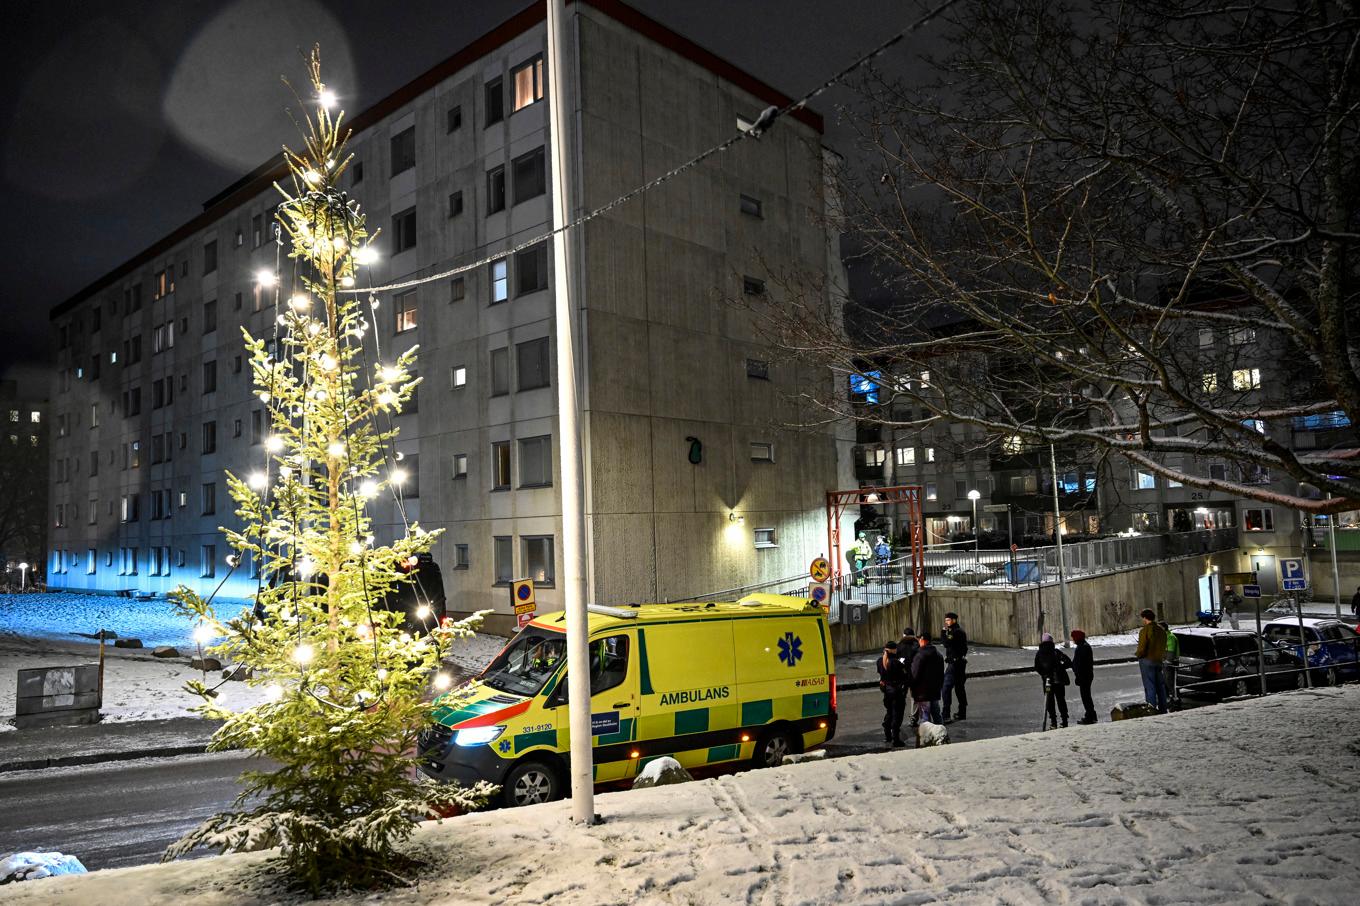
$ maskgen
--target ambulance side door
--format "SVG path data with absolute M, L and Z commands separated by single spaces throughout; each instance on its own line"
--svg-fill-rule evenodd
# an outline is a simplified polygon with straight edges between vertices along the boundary
M 625 780 L 633 776 L 637 760 L 631 756 L 631 744 L 636 737 L 639 688 L 635 630 L 607 632 L 590 640 L 589 659 L 591 674 L 591 715 L 596 783 Z M 568 677 L 564 670 L 551 702 L 556 709 L 556 725 L 568 731 L 560 736 L 569 741 Z

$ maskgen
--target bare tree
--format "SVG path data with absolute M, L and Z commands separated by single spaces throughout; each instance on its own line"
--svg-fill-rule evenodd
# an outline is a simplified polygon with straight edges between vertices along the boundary
M 45 532 L 48 503 L 47 485 L 48 455 L 45 433 L 33 435 L 37 442 L 30 443 L 28 435 L 11 434 L 0 437 L 0 551 L 14 559 L 22 559 L 35 565 L 35 573 L 40 571 L 46 542 Z M 0 560 L 0 570 L 5 566 Z
M 844 218 L 853 241 L 874 264 L 889 301 L 850 308 L 843 323 L 815 294 L 780 294 L 780 308 L 769 321 L 776 344 L 799 356 L 814 354 L 849 374 L 874 371 L 881 404 L 853 414 L 909 427 L 940 420 L 966 424 L 993 444 L 1083 447 L 1193 486 L 1321 514 L 1360 507 L 1360 350 L 1356 258 L 1360 131 L 1360 17 L 1354 3 L 1331 0 L 1294 4 L 1183 2 L 1065 5 L 1037 0 L 961 3 L 940 24 L 944 38 L 926 83 L 873 73 L 846 112 L 864 147 L 843 188 Z M 1292 438 L 1305 427 L 1321 444 L 1305 452 Z M 821 400 L 835 414 L 845 414 L 847 401 Z

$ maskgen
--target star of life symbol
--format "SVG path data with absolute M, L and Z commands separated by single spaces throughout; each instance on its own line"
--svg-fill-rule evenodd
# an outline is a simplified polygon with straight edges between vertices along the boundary
M 503 739 L 497 744 L 502 753 L 509 753 L 512 746 L 511 740 L 507 739 Z
M 783 638 L 778 640 L 779 654 L 779 659 L 791 669 L 803 655 L 801 648 L 801 639 L 795 636 L 792 632 L 786 632 Z

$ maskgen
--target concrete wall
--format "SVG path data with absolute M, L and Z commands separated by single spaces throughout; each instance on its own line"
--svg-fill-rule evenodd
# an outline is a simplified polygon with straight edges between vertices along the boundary
M 1327 549 L 1314 549 L 1309 552 L 1308 568 L 1313 592 L 1313 602 L 1334 602 L 1334 585 L 1331 556 Z M 1350 600 L 1360 586 L 1360 551 L 1337 550 L 1337 572 L 1339 576 L 1341 593 L 1341 607 L 1343 614 L 1350 614 Z

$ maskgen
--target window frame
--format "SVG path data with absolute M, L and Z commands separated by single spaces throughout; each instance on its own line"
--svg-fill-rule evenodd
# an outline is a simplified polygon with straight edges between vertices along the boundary
M 391 255 L 395 256 L 416 248 L 417 244 L 417 207 L 413 205 L 403 210 L 395 213 L 391 217 L 393 235 Z
M 521 489 L 532 489 L 553 487 L 553 454 L 551 434 L 516 439 L 518 449 L 518 473 L 519 483 L 517 487 Z M 543 466 L 541 475 L 542 481 L 534 482 L 526 481 L 525 466 L 530 457 L 525 454 L 528 448 L 535 448 L 542 457 L 541 462 Z
M 392 304 L 394 322 L 394 334 L 399 335 L 414 330 L 418 327 L 418 300 L 416 287 L 393 295 Z
M 540 146 L 512 159 L 510 164 L 511 172 L 511 183 L 512 205 L 515 206 L 546 194 L 547 183 L 546 172 L 546 155 L 544 146 Z
M 545 85 L 544 56 L 540 52 L 510 70 L 511 93 L 511 115 L 541 102 L 544 98 Z M 529 77 L 529 98 L 521 104 L 520 85 L 520 73 L 527 73 Z
M 520 535 L 521 571 L 525 577 L 530 579 L 539 587 L 555 587 L 555 536 L 549 534 L 545 535 Z M 531 552 L 531 546 L 536 544 L 546 546 L 546 560 L 541 577 L 529 566 L 532 561 Z
M 515 345 L 515 376 L 516 392 L 523 392 L 552 386 L 552 366 L 550 338 L 546 336 L 520 342 Z M 539 360 L 540 368 L 526 368 L 526 353 L 532 355 Z M 533 377 L 536 370 L 540 381 L 530 384 L 525 376 Z M 541 349 L 541 356 L 534 352 Z
M 507 491 L 512 489 L 513 483 L 513 461 L 511 451 L 512 440 L 493 441 L 491 445 L 492 486 L 491 491 Z
M 416 167 L 416 153 L 415 126 L 413 125 L 389 137 L 390 161 L 390 177 L 394 177 Z

